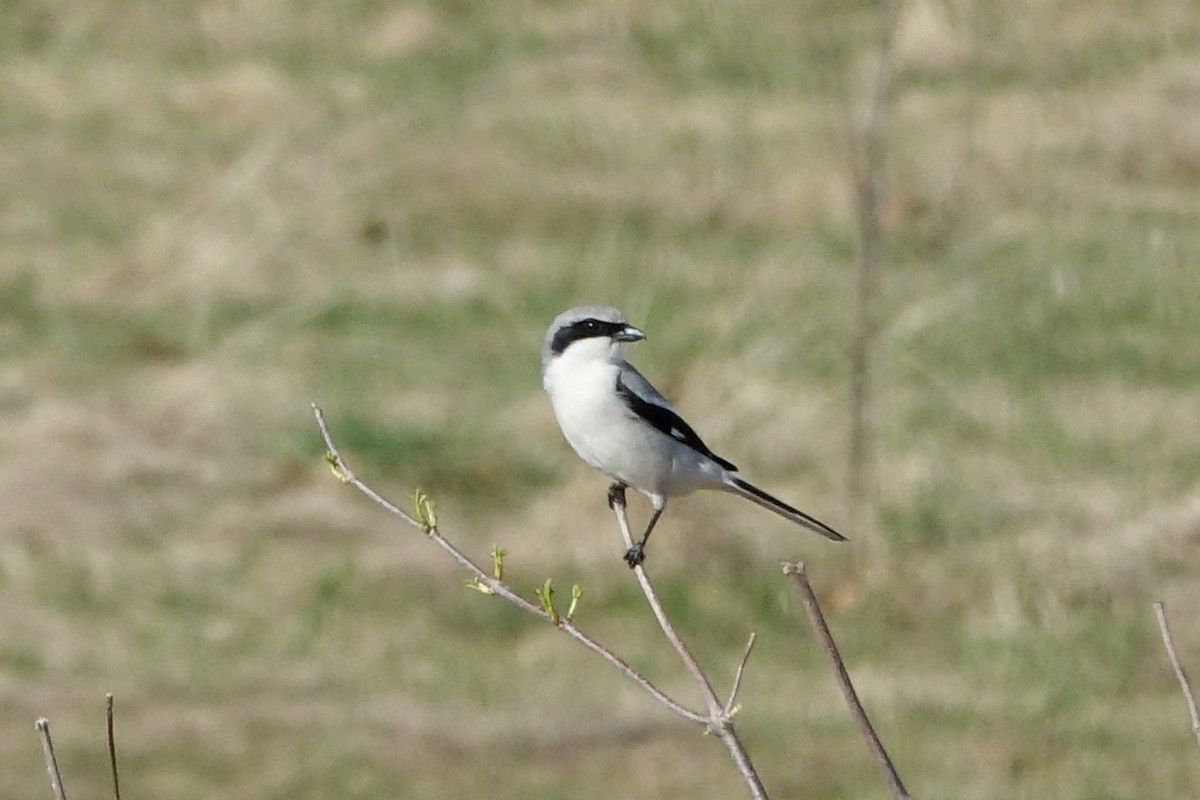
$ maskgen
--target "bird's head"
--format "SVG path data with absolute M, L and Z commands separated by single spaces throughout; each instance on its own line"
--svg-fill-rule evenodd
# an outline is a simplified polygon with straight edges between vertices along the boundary
M 643 340 L 647 337 L 643 331 L 629 324 L 623 312 L 613 307 L 597 305 L 590 305 L 572 308 L 558 315 L 547 330 L 542 349 L 543 369 L 552 361 L 569 353 L 571 358 L 588 359 L 592 358 L 608 360 L 618 356 L 626 343 Z

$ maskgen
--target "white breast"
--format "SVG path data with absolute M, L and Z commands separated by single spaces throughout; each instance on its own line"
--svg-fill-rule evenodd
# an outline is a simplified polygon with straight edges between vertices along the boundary
M 550 397 L 558 423 L 569 444 L 586 463 L 645 494 L 670 496 L 719 485 L 720 468 L 709 459 L 676 442 L 636 417 L 615 392 L 620 367 L 612 361 L 580 348 L 580 341 L 546 365 L 543 382 Z
M 544 377 L 544 385 L 550 396 L 556 417 L 563 434 L 576 452 L 585 462 L 619 479 L 625 479 L 618 473 L 622 462 L 626 460 L 621 451 L 625 437 L 621 432 L 634 430 L 628 411 L 616 395 L 617 365 L 605 359 L 575 357 L 572 347 L 551 362 Z

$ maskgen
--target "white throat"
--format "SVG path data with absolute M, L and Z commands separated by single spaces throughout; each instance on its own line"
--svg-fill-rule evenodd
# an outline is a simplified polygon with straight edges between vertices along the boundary
M 605 337 L 596 337 L 573 342 L 562 353 L 552 357 L 544 367 L 543 376 L 543 388 L 553 396 L 557 385 L 560 389 L 563 383 L 585 379 L 588 374 L 598 371 L 608 372 L 622 360 L 623 345 Z

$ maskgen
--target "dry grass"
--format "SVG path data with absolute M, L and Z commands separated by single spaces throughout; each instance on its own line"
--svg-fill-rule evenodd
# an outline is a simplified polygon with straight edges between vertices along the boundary
M 10 4 L 0 36 L 0 353 L 4 467 L 0 472 L 0 798 L 46 791 L 32 719 L 51 717 L 72 792 L 104 788 L 103 693 L 116 693 L 125 787 L 132 796 L 735 797 L 740 787 L 712 741 L 683 730 L 604 667 L 556 636 L 469 592 L 438 555 L 334 483 L 321 462 L 307 403 L 319 399 L 363 475 L 398 498 L 419 484 L 437 497 L 446 531 L 478 555 L 502 542 L 517 585 L 584 583 L 586 624 L 670 688 L 691 697 L 622 568 L 599 477 L 579 466 L 560 441 L 537 381 L 537 350 L 544 324 L 563 306 L 590 299 L 621 304 L 651 333 L 636 358 L 714 444 L 765 484 L 835 522 L 841 517 L 854 226 L 845 119 L 871 59 L 869 5 L 610 3 L 342 3 Z M 880 364 L 878 524 L 841 550 L 793 537 L 786 525 L 720 498 L 689 499 L 665 518 L 651 558 L 665 597 L 718 679 L 727 680 L 749 629 L 760 633 L 738 723 L 776 796 L 860 797 L 882 790 L 775 563 L 805 557 L 862 692 L 911 789 L 921 797 L 1183 797 L 1200 781 L 1181 703 L 1156 637 L 1150 601 L 1166 599 L 1184 658 L 1200 664 L 1200 636 L 1185 623 L 1199 606 L 1195 382 L 1200 360 L 1194 253 L 1200 250 L 1200 25 L 1186 2 L 1144 4 L 906 3 L 891 166 Z

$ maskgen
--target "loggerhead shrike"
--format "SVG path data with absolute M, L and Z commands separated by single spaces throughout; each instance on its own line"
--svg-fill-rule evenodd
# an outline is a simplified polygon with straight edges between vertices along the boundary
M 623 312 L 608 306 L 590 305 L 569 309 L 555 318 L 546 333 L 542 351 L 543 386 L 549 395 L 560 427 L 569 444 L 585 462 L 616 480 L 610 489 L 610 504 L 615 493 L 629 486 L 648 497 L 654 509 L 641 539 L 626 552 L 624 559 L 631 568 L 643 562 L 646 543 L 669 498 L 704 489 L 715 489 L 736 493 L 808 529 L 836 541 L 846 541 L 841 534 L 811 516 L 783 502 L 739 477 L 736 466 L 712 452 L 658 391 L 623 357 L 624 344 L 645 339 L 645 333 L 629 324 Z

